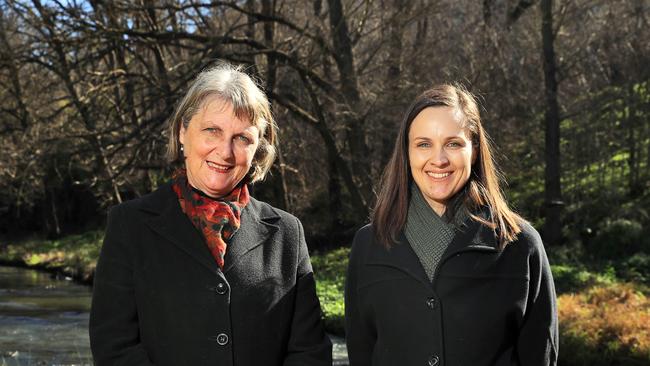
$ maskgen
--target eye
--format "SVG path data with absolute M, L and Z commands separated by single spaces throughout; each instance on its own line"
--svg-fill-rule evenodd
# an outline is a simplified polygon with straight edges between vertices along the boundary
M 234 138 L 238 141 L 240 141 L 247 144 L 251 144 L 252 143 L 251 139 L 244 135 L 238 135 Z
M 452 141 L 447 144 L 447 145 L 452 148 L 459 148 L 464 146 L 463 144 L 457 141 Z
M 427 148 L 431 146 L 431 144 L 427 142 L 420 142 L 416 144 L 416 147 L 421 148 Z

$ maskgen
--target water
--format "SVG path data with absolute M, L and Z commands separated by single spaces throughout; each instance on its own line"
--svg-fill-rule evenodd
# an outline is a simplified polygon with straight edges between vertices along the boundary
M 330 335 L 330 338 L 333 344 L 333 366 L 346 366 L 349 364 L 346 345 L 345 344 L 345 339 L 337 336 Z
M 91 287 L 76 284 L 71 281 L 54 279 L 48 274 L 26 269 L 0 266 L 0 366 L 52 365 L 63 366 L 92 365 L 88 334 L 88 324 L 91 295 Z M 334 365 L 347 365 L 347 352 L 342 338 L 332 336 Z
M 90 287 L 76 284 L 71 281 L 53 279 L 47 274 L 31 270 L 8 267 L 0 267 L 0 365 L 92 365 L 87 328 L 91 294 Z

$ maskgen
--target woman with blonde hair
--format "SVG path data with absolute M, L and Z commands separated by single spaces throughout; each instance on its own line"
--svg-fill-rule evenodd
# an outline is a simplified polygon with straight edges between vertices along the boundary
M 400 127 L 391 159 L 385 169 L 371 223 L 358 231 L 353 242 L 345 291 L 346 336 L 351 366 L 368 365 L 556 365 L 558 334 L 555 292 L 549 265 L 540 236 L 533 227 L 508 207 L 499 187 L 499 173 L 493 159 L 489 140 L 483 128 L 475 98 L 462 87 L 444 84 L 426 91 L 414 101 Z
M 182 167 L 175 172 L 171 181 L 150 194 L 114 207 L 109 214 L 105 238 L 95 276 L 90 321 L 90 339 L 95 365 L 226 365 L 247 366 L 270 365 L 331 365 L 331 343 L 324 333 L 312 270 L 301 224 L 295 217 L 249 196 L 248 186 L 264 178 L 275 157 L 276 129 L 267 98 L 250 77 L 237 68 L 225 63 L 199 73 L 169 121 L 168 157 Z

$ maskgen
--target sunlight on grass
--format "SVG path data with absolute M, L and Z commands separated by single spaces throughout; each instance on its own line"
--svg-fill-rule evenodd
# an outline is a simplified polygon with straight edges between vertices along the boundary
M 618 283 L 607 285 L 599 285 L 577 294 L 572 293 L 561 295 L 558 299 L 561 335 L 560 340 L 561 358 L 568 364 L 610 365 L 614 364 L 637 365 L 646 364 L 650 358 L 650 302 L 645 294 L 638 287 L 628 283 Z

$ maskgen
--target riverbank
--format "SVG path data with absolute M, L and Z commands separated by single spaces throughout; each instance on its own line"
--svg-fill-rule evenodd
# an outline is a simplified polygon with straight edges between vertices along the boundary
M 634 365 L 650 365 L 650 290 L 648 285 L 620 275 L 611 267 L 598 268 L 573 262 L 552 259 L 552 269 L 558 294 L 558 310 L 560 318 L 560 362 L 564 366 L 589 364 L 593 366 L 617 364 Z M 81 283 L 91 283 L 103 235 L 102 231 L 92 231 L 77 235 L 73 235 L 57 240 L 32 239 L 9 243 L 0 243 L 0 263 L 45 270 L 60 276 L 70 277 Z M 345 247 L 323 253 L 313 253 L 312 258 L 318 293 L 324 314 L 325 325 L 328 332 L 340 336 L 344 335 L 344 308 L 343 293 L 349 249 Z
M 89 344 L 88 325 L 91 300 L 91 292 L 89 287 L 64 280 L 58 280 L 41 271 L 12 267 L 0 266 L 0 339 L 0 366 L 46 365 L 73 366 L 92 366 L 92 359 Z
M 79 234 L 67 236 L 57 240 L 48 240 L 37 238 L 31 238 L 15 241 L 0 243 L 0 265 L 6 265 L 36 269 L 48 272 L 57 277 L 68 277 L 82 284 L 91 285 L 103 237 L 103 231 L 95 230 Z
M 0 265 L 33 269 L 49 273 L 54 277 L 71 279 L 80 284 L 91 286 L 98 256 L 101 248 L 103 237 L 103 231 L 92 231 L 77 235 L 72 235 L 56 240 L 47 240 L 34 238 L 8 242 L 0 240 Z M 336 318 L 329 317 L 324 321 L 332 327 L 326 327 L 333 344 L 333 366 L 344 366 L 348 365 L 345 341 L 342 337 L 342 297 L 339 305 L 341 306 L 340 317 Z M 0 347 L 0 365 L 20 365 L 29 364 L 35 356 L 29 352 L 26 357 L 25 352 L 11 351 L 5 355 Z M 77 342 L 73 345 L 86 352 L 89 344 L 81 345 Z M 86 356 L 83 362 L 73 364 L 90 365 L 90 356 Z M 87 335 L 87 318 L 86 323 L 83 327 L 83 333 Z M 331 308 L 328 301 L 327 309 Z M 68 352 L 63 347 L 63 353 Z M 0 342 L 2 333 L 0 331 Z M 56 349 L 51 351 L 56 353 Z

